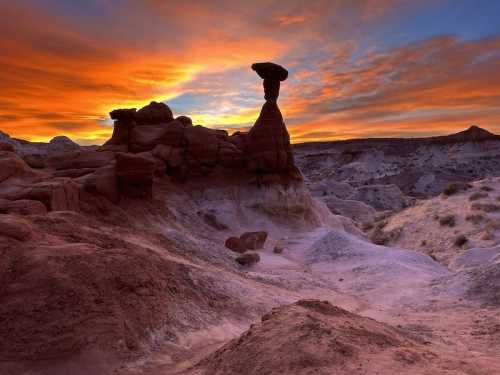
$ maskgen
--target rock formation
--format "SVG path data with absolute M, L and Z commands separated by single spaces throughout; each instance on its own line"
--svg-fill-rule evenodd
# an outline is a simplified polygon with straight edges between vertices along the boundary
M 239 174 L 247 174 L 257 177 L 258 182 L 277 181 L 288 183 L 293 180 L 301 180 L 301 176 L 294 164 L 291 151 L 289 135 L 276 102 L 279 95 L 280 82 L 287 78 L 288 72 L 282 67 L 273 63 L 258 63 L 251 66 L 264 81 L 265 103 L 259 117 L 249 133 L 237 132 L 230 137 L 226 131 L 207 128 L 199 125 L 193 126 L 191 118 L 184 116 L 179 116 L 175 119 L 169 107 L 163 103 L 152 102 L 140 110 L 133 109 L 116 109 L 109 114 L 114 121 L 113 135 L 105 145 L 105 150 L 134 153 L 152 152 L 153 156 L 164 163 L 167 174 L 185 179 L 191 175 L 198 176 L 205 176 L 221 169 L 230 169 Z
M 256 122 L 249 132 L 247 137 L 246 148 L 246 153 L 249 157 L 249 169 L 254 172 L 259 173 L 294 171 L 295 169 L 290 143 L 290 139 L 281 113 L 277 104 L 277 99 L 279 95 L 280 81 L 284 81 L 288 76 L 288 72 L 282 67 L 276 64 L 267 62 L 254 64 L 251 66 L 264 81 L 264 88 L 266 101 Z

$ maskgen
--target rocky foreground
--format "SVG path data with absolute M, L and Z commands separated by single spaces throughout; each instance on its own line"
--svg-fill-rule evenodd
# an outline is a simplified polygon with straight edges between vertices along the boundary
M 284 68 L 268 62 L 251 66 L 263 80 L 266 102 L 250 132 L 233 134 L 194 125 L 187 116 L 174 117 L 167 105 L 154 102 L 141 109 L 119 109 L 110 113 L 115 122 L 112 138 L 102 147 L 81 147 L 61 136 L 48 143 L 30 143 L 0 134 L 0 374 L 291 374 L 500 374 L 499 255 L 493 233 L 486 251 L 462 243 L 458 255 L 451 255 L 435 237 L 452 233 L 439 231 L 429 237 L 429 250 L 415 232 L 431 233 L 427 209 L 411 212 L 427 205 L 438 208 L 435 199 L 448 207 L 458 207 L 474 193 L 473 203 L 494 205 L 496 183 L 473 183 L 465 189 L 459 184 L 453 194 L 439 195 L 453 173 L 437 173 L 445 164 L 461 170 L 464 162 L 473 171 L 455 174 L 454 182 L 464 182 L 494 174 L 498 139 L 475 128 L 448 138 L 412 141 L 390 140 L 293 147 L 277 103 L 280 86 L 289 74 Z M 493 222 L 495 212 L 483 209 L 483 220 Z M 412 144 L 414 154 L 401 152 L 400 143 Z M 469 233 L 466 242 L 476 244 L 476 237 Z M 393 230 L 400 227 L 401 237 L 390 236 Z M 471 166 L 478 160 L 485 160 L 481 167 Z M 414 167 L 406 161 L 416 157 Z

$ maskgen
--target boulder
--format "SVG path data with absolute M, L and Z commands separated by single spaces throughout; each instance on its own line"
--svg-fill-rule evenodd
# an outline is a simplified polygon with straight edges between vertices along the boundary
M 187 153 L 189 157 L 201 163 L 208 164 L 213 164 L 217 161 L 218 145 L 217 133 L 214 130 L 197 125 L 186 129 L 185 134 L 187 145 Z
M 247 232 L 241 235 L 240 239 L 246 249 L 251 250 L 255 250 L 263 248 L 263 247 L 268 235 L 268 233 L 264 231 L 259 231 L 255 232 Z
M 234 237 L 229 237 L 225 242 L 225 246 L 229 249 L 235 252 L 239 253 L 243 253 L 247 250 L 246 249 L 244 244 L 239 237 L 236 237 L 232 236 Z
M 283 67 L 277 64 L 270 62 L 264 62 L 262 63 L 256 63 L 252 64 L 251 68 L 258 74 L 260 78 L 265 79 L 275 80 L 282 81 L 286 80 L 288 76 L 288 71 Z
M 163 135 L 160 143 L 166 145 L 174 147 L 185 147 L 185 139 L 184 134 L 187 127 L 181 122 L 176 120 L 168 123 L 165 127 L 166 129 Z
M 21 241 L 25 240 L 32 236 L 33 232 L 32 226 L 29 222 L 19 217 L 11 215 L 0 214 L 0 236 L 12 238 Z
M 78 150 L 80 151 L 63 152 L 52 155 L 47 158 L 47 165 L 52 168 L 58 170 L 80 169 L 91 168 L 96 169 L 108 165 L 114 161 L 114 153 L 109 151 L 86 151 Z
M 276 245 L 273 250 L 274 253 L 277 254 L 282 254 L 284 250 L 284 248 L 280 245 Z
M 28 167 L 20 157 L 16 154 L 11 152 L 5 151 L 0 151 L 0 183 L 12 177 L 18 176 L 22 175 L 26 171 Z
M 167 167 L 176 168 L 182 165 L 184 161 L 184 156 L 183 158 L 184 150 L 181 148 L 177 148 L 160 144 L 162 145 L 158 145 L 153 149 L 152 154 L 156 157 L 164 161 L 167 165 Z
M 166 104 L 153 101 L 150 104 L 142 108 L 136 112 L 135 117 L 136 122 L 141 125 L 145 125 L 166 123 L 170 122 L 174 120 L 172 112 Z
M 185 126 L 192 126 L 193 124 L 191 118 L 190 118 L 186 116 L 178 116 L 175 120 L 180 122 L 181 123 Z
M 235 260 L 237 263 L 243 266 L 250 266 L 260 261 L 260 257 L 259 254 L 255 253 L 246 253 L 237 257 Z
M 244 155 L 242 151 L 236 147 L 233 143 L 227 142 L 220 142 L 218 152 L 218 160 L 221 165 L 225 167 L 232 168 L 238 168 L 242 166 L 244 161 Z
M 0 199 L 0 214 L 6 214 L 29 215 L 43 215 L 47 213 L 46 207 L 39 201 L 22 199 L 20 200 L 14 200 Z
M 1 141 L 0 142 L 0 151 L 4 151 L 15 152 L 15 150 L 13 146 L 9 143 Z
M 160 143 L 167 130 L 167 125 L 164 124 L 160 125 L 142 125 L 133 127 L 130 131 L 129 146 L 131 152 L 142 152 L 152 150 L 156 145 Z
M 135 121 L 135 116 L 137 111 L 135 107 L 130 109 L 117 109 L 110 112 L 110 116 L 113 120 L 122 122 L 123 123 L 129 123 L 133 121 Z
M 118 189 L 121 194 L 132 197 L 152 197 L 153 175 L 155 168 L 155 163 L 149 158 L 139 155 L 123 154 L 116 154 L 116 174 L 118 181 Z

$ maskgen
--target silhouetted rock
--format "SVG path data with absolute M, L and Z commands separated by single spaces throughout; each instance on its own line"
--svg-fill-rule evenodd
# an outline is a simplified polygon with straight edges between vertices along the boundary
M 176 147 L 185 147 L 185 138 L 184 134 L 186 129 L 186 125 L 179 121 L 175 120 L 168 123 L 165 127 L 165 132 L 161 140 L 161 144 Z
M 153 173 L 155 169 L 155 163 L 151 160 L 143 156 L 122 153 L 116 155 L 116 174 L 118 181 L 118 187 L 121 194 L 132 197 L 152 197 Z
M 186 116 L 182 115 L 183 116 L 179 116 L 174 120 L 181 122 L 183 125 L 188 126 L 192 126 L 193 124 L 191 118 L 190 118 Z
M 187 153 L 189 157 L 201 163 L 210 164 L 215 164 L 217 160 L 218 142 L 217 136 L 215 131 L 211 129 L 200 126 L 186 128 L 185 135 L 187 146 Z
M 134 153 L 147 151 L 152 150 L 155 146 L 161 142 L 162 138 L 167 131 L 167 126 L 163 125 L 141 125 L 139 126 L 135 126 L 130 130 L 129 147 L 130 152 L 134 152 Z
M 263 248 L 263 247 L 268 235 L 268 233 L 264 231 L 259 231 L 255 232 L 247 232 L 241 235 L 240 239 L 246 249 L 251 250 L 255 250 Z
M 252 64 L 251 68 L 258 74 L 260 78 L 264 79 L 268 79 L 282 81 L 286 80 L 288 76 L 288 71 L 280 65 L 270 62 L 265 62 L 261 63 L 256 63 Z
M 293 157 L 291 151 L 289 135 L 285 125 L 280 111 L 276 103 L 267 101 L 262 108 L 260 115 L 255 124 L 250 130 L 246 138 L 246 150 L 249 169 L 254 172 L 263 173 L 283 172 L 293 166 Z
M 276 101 L 279 95 L 280 85 L 280 81 L 286 80 L 288 76 L 288 71 L 281 66 L 277 64 L 269 62 L 263 63 L 256 63 L 252 65 L 252 69 L 264 80 L 263 83 L 266 101 Z
M 142 124 L 146 125 L 151 124 L 156 124 L 167 123 L 173 120 L 173 116 L 172 112 L 166 104 L 153 101 L 150 104 L 144 107 L 137 111 L 135 115 L 135 119 L 138 124 Z
M 250 266 L 260 261 L 260 257 L 259 254 L 255 253 L 245 253 L 235 259 L 236 262 L 243 266 Z

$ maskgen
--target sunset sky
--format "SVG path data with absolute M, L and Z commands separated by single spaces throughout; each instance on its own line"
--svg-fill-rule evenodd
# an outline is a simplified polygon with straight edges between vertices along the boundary
M 247 1 L 73 0 L 0 0 L 0 130 L 19 138 L 44 141 L 62 133 L 82 144 L 104 143 L 113 129 L 107 113 L 115 108 L 140 107 L 153 100 L 166 102 L 176 115 L 189 115 L 196 124 L 233 131 L 253 125 L 263 103 L 262 82 L 249 67 L 255 61 L 275 61 L 290 70 L 289 79 L 282 84 L 279 104 L 294 142 L 369 137 L 436 135 L 461 130 L 473 123 L 500 134 L 500 0 L 356 0 L 282 1 L 260 0 Z

